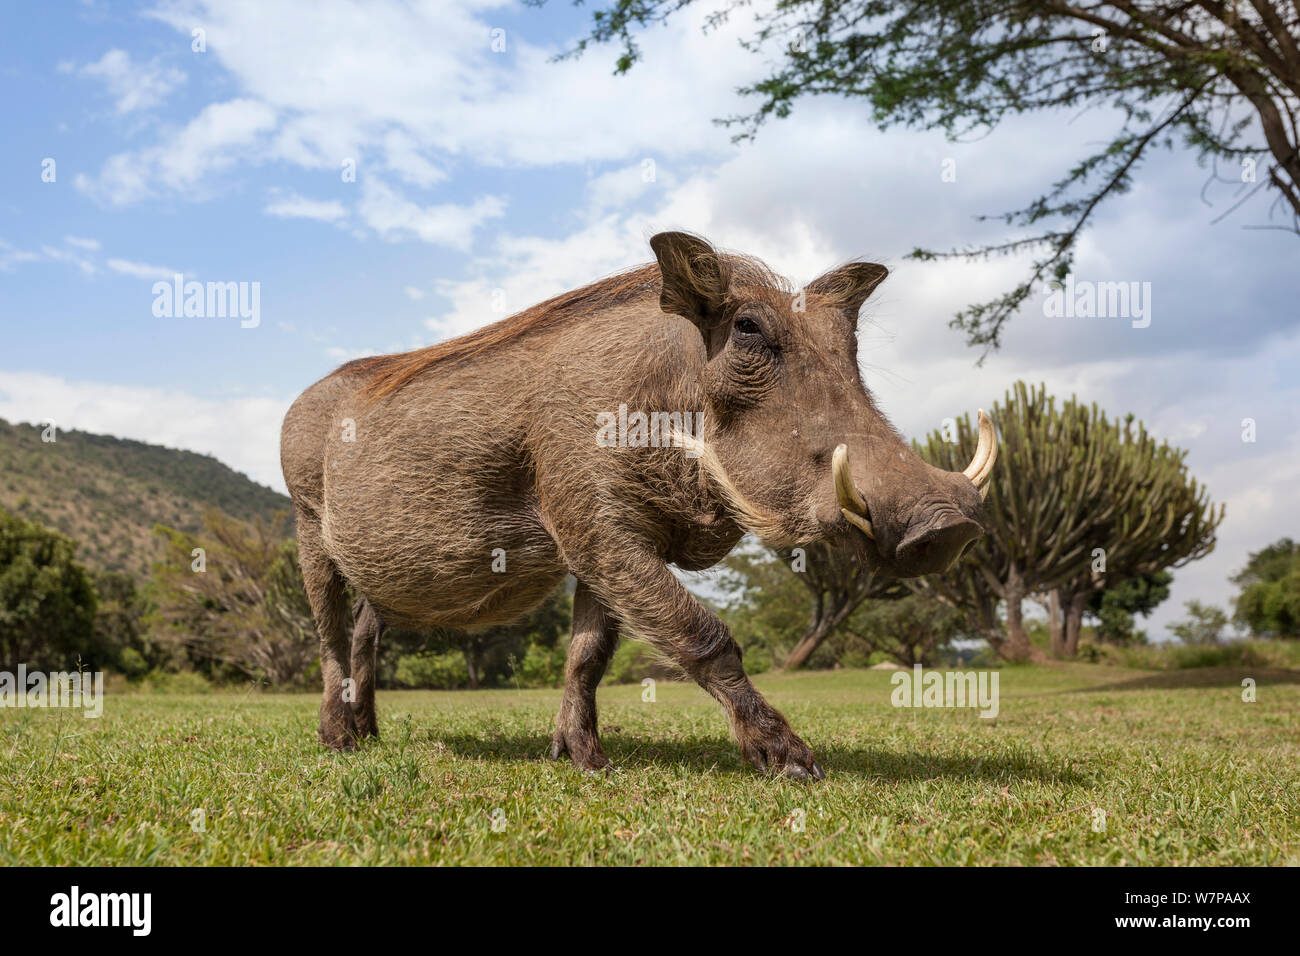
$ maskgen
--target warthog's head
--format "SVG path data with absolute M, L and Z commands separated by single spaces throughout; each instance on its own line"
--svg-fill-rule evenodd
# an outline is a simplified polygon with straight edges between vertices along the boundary
M 729 502 L 740 523 L 773 545 L 789 545 L 829 538 L 844 539 L 887 574 L 913 576 L 947 569 L 982 532 L 977 519 L 997 453 L 997 437 L 987 417 L 980 412 L 978 450 L 966 471 L 954 474 L 931 466 L 914 453 L 875 406 L 862 381 L 857 362 L 856 321 L 861 304 L 888 273 L 882 265 L 853 263 L 837 268 L 797 292 L 786 287 L 754 260 L 719 253 L 700 238 L 681 233 L 660 233 L 650 240 L 663 276 L 662 309 L 694 321 L 704 338 L 707 358 L 699 384 L 713 428 L 697 445 L 701 464 Z

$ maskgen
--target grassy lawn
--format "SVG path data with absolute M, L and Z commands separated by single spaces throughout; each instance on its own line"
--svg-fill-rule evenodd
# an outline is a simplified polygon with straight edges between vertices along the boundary
M 1081 664 L 1003 669 L 999 717 L 981 720 L 974 710 L 893 708 L 889 672 L 859 671 L 759 677 L 756 682 L 812 746 L 829 777 L 816 786 L 761 777 L 742 764 L 717 706 L 692 685 L 659 684 L 656 703 L 642 702 L 638 685 L 600 690 L 603 742 L 618 771 L 598 778 L 544 759 L 559 691 L 380 692 L 382 740 L 352 754 L 326 753 L 315 744 L 315 696 L 247 693 L 110 696 L 98 721 L 72 711 L 0 710 L 0 862 L 7 864 L 771 864 L 1300 864 L 1300 671 L 1224 668 L 1153 672 Z M 1240 680 L 1256 679 L 1258 702 L 1242 703 Z M 191 827 L 200 809 L 206 821 L 203 833 Z

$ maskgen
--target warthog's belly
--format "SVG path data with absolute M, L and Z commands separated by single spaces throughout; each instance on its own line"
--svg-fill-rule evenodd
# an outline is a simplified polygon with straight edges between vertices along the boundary
M 348 582 L 368 599 L 388 625 L 415 627 L 441 626 L 464 628 L 510 623 L 542 602 L 566 572 L 554 540 L 541 520 L 516 445 L 507 440 L 511 430 L 499 423 L 483 422 L 466 411 L 440 407 L 447 395 L 429 396 L 419 416 L 379 415 L 357 419 L 355 441 L 331 443 L 325 462 L 321 534 L 326 553 Z
M 526 515 L 476 515 L 472 520 L 437 509 L 397 524 L 372 517 L 368 524 L 353 522 L 328 509 L 322 519 L 322 535 L 327 553 L 351 585 L 367 597 L 389 625 L 416 627 L 440 626 L 464 628 L 509 623 L 541 603 L 567 572 L 549 533 Z
M 375 595 L 365 592 L 385 623 L 393 626 L 413 628 L 437 627 L 474 628 L 511 623 L 539 606 L 563 579 L 565 571 L 502 575 L 455 581 L 431 579 L 425 588 L 388 592 L 380 588 Z

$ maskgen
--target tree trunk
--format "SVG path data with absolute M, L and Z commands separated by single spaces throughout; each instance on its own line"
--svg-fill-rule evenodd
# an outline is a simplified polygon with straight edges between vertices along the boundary
M 782 667 L 783 670 L 795 670 L 804 666 L 830 632 L 829 621 L 823 620 L 805 633 L 787 657 Z
M 1066 610 L 1065 627 L 1066 654 L 1070 657 L 1077 656 L 1083 614 L 1087 606 L 1089 593 L 1086 589 L 1072 595 Z
M 1051 653 L 1053 657 L 1061 658 L 1067 655 L 1066 628 L 1059 589 L 1053 589 L 1049 594 L 1048 615 Z
M 787 671 L 799 669 L 804 666 L 813 654 L 824 641 L 844 619 L 852 609 L 852 603 L 843 603 L 835 606 L 829 614 L 822 613 L 809 627 L 784 662 L 782 669 Z M 819 599 L 818 609 L 820 612 L 823 606 Z
M 467 647 L 463 652 L 467 666 L 468 682 L 468 687 L 472 690 L 478 688 L 479 678 L 479 671 L 476 651 Z
M 1005 591 L 1007 641 L 999 648 L 995 648 L 1005 659 L 1019 661 L 1041 659 L 1044 655 L 1029 642 L 1024 626 L 1022 604 L 1026 595 L 1023 577 L 1013 562 L 1009 568 Z

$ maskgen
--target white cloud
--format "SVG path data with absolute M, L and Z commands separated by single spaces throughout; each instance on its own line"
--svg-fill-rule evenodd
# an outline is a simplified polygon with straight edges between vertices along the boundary
M 203 179 L 211 174 L 229 168 L 240 158 L 256 159 L 259 152 L 252 147 L 275 127 L 275 112 L 263 103 L 243 98 L 208 105 L 183 128 L 167 136 L 157 145 L 112 156 L 95 177 L 79 174 L 75 180 L 76 187 L 101 202 L 119 206 L 162 193 L 188 193 L 193 199 L 202 195 Z
M 351 360 L 380 354 L 378 351 L 371 349 L 353 349 L 336 346 L 330 346 L 325 349 L 325 354 L 332 359 L 340 363 L 346 362 Z
M 449 174 L 428 159 L 415 137 L 400 129 L 392 129 L 385 135 L 383 148 L 387 167 L 408 183 L 423 188 L 428 188 L 447 179 Z
M 448 310 L 425 321 L 438 338 L 454 337 L 557 294 L 648 259 L 646 240 L 652 231 L 645 219 L 608 217 L 590 222 L 564 239 L 499 236 L 492 256 L 473 263 L 474 276 L 463 280 L 440 279 L 435 282 L 435 290 L 452 303 Z
M 107 267 L 114 272 L 134 278 L 149 280 L 171 280 L 180 270 L 173 269 L 168 267 L 146 264 L 118 258 L 109 258 L 106 263 Z M 193 278 L 192 272 L 189 277 Z
M 280 218 L 302 218 L 325 222 L 337 222 L 347 217 L 346 207 L 338 200 L 317 200 L 307 198 L 292 192 L 275 197 L 264 209 L 264 213 Z
M 37 253 L 17 248 L 4 240 L 0 240 L 0 271 L 8 272 L 13 270 L 14 266 L 40 260 L 41 256 Z
M 149 63 L 134 62 L 126 51 L 112 48 L 97 61 L 87 64 L 79 70 L 79 75 L 96 79 L 102 82 L 110 95 L 115 99 L 115 108 L 119 115 L 149 109 L 161 103 L 170 92 L 185 81 L 185 74 L 177 68 L 160 65 L 156 60 Z
M 483 196 L 469 205 L 441 204 L 422 206 L 404 197 L 372 176 L 365 180 L 358 212 L 363 221 L 383 238 L 395 241 L 411 237 L 428 243 L 464 250 L 470 248 L 473 231 L 486 220 L 503 216 L 506 204 L 503 198 L 495 196 Z
M 617 168 L 591 178 L 586 185 L 590 215 L 626 207 L 637 199 L 649 193 L 662 191 L 676 182 L 676 178 L 668 171 L 659 169 L 659 163 L 648 158 L 639 162 Z
M 426 293 L 420 288 L 413 286 L 405 286 L 404 291 L 405 295 L 412 301 L 419 301 L 425 298 Z
M 53 420 L 59 428 L 102 433 L 209 454 L 262 483 L 284 492 L 278 454 L 280 425 L 292 399 L 248 397 L 223 400 L 204 399 L 175 390 L 70 380 L 57 376 L 31 372 L 0 371 L 0 416 L 12 422 Z
M 47 245 L 41 245 L 41 257 L 53 261 L 75 265 L 84 275 L 93 275 L 97 272 L 97 268 L 93 260 L 84 255 L 80 250 L 63 248 Z M 29 257 L 26 261 L 32 261 Z
M 27 252 L 0 240 L 0 271 L 8 271 L 16 264 L 45 261 L 73 265 L 88 277 L 99 273 L 101 265 L 115 273 L 141 279 L 170 279 L 178 270 L 112 256 L 101 263 L 95 255 L 102 251 L 102 244 L 96 239 L 72 236 L 65 236 L 63 246 L 42 245 L 39 253 Z
M 148 13 L 187 36 L 197 21 L 206 25 L 210 57 L 225 67 L 244 96 L 266 104 L 278 116 L 278 131 L 258 157 L 287 160 L 308 168 L 337 168 L 346 157 L 389 171 L 411 185 L 427 188 L 445 180 L 450 159 L 519 166 L 653 159 L 729 149 L 729 132 L 713 126 L 712 119 L 738 110 L 737 79 L 762 61 L 739 47 L 737 39 L 752 32 L 752 21 L 743 15 L 704 34 L 707 10 L 684 9 L 666 30 L 647 32 L 640 41 L 646 60 L 627 77 L 611 77 L 613 49 L 600 48 L 577 60 L 552 61 L 565 47 L 531 43 L 525 28 L 508 32 L 506 53 L 492 52 L 490 31 L 495 10 L 519 14 L 512 0 L 406 3 L 378 0 L 361 7 L 348 2 L 319 3 L 308 18 L 289 0 L 233 5 L 195 0 L 168 4 Z

